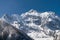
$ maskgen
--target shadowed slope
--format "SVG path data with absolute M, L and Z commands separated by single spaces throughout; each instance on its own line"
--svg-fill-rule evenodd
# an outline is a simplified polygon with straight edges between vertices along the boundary
M 13 26 L 1 20 L 0 21 L 0 40 L 34 40 L 32 39 L 22 31 L 20 30 L 19 30 Z

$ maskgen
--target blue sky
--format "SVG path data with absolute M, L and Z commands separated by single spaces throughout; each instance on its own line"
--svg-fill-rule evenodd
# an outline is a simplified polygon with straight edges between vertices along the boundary
M 0 17 L 5 14 L 9 14 L 9 15 L 13 14 L 17 13 L 15 14 L 20 14 L 30 10 L 31 9 L 32 9 L 36 10 L 40 12 L 51 11 L 56 12 L 56 14 L 60 15 L 60 0 L 0 0 Z

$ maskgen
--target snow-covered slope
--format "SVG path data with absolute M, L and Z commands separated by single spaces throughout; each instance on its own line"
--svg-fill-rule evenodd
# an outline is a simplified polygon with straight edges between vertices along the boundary
M 60 40 L 59 38 L 60 36 L 60 17 L 58 16 L 53 12 L 42 12 L 44 13 L 37 12 L 37 11 L 32 9 L 32 10 L 29 11 L 20 15 L 14 14 L 11 16 L 5 15 L 0 19 L 4 20 L 14 26 L 20 30 L 23 30 L 26 34 L 27 32 L 27 36 L 28 35 L 34 39 L 35 40 Z

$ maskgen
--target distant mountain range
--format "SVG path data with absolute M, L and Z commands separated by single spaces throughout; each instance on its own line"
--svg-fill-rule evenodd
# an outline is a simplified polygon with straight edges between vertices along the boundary
M 25 13 L 20 14 L 22 15 L 14 14 L 13 14 L 10 16 L 6 14 L 0 18 L 0 19 L 5 21 L 6 22 L 10 24 L 16 28 L 23 31 L 29 36 L 35 40 L 60 40 L 60 17 L 53 12 L 49 11 L 51 12 L 41 12 L 43 13 L 37 12 L 37 11 L 32 9 L 32 10 L 29 11 Z

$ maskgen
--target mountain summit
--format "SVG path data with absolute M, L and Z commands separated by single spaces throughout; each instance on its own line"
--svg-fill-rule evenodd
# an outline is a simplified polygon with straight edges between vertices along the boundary
M 32 9 L 32 10 L 29 11 L 20 15 L 14 14 L 11 16 L 5 15 L 0 19 L 4 20 L 14 26 L 18 29 L 24 31 L 27 35 L 31 37 L 35 40 L 60 40 L 60 17 L 58 16 L 53 12 L 42 12 L 44 13 L 37 12 L 37 11 Z

